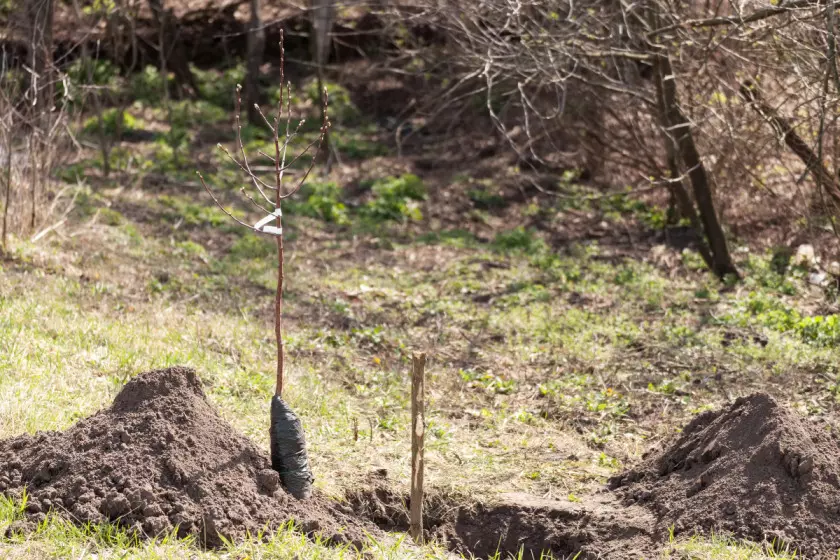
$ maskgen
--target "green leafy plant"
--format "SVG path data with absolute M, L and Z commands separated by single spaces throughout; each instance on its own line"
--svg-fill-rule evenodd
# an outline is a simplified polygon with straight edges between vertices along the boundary
M 314 182 L 305 184 L 300 193 L 307 198 L 302 202 L 289 202 L 289 212 L 321 219 L 328 222 L 346 226 L 350 221 L 347 208 L 341 201 L 341 188 L 334 182 Z
M 88 70 L 83 59 L 78 59 L 73 61 L 67 70 L 68 78 L 75 83 L 84 83 L 89 85 L 104 86 L 111 86 L 119 77 L 119 69 L 110 61 L 106 59 L 97 59 L 86 61 L 90 66 L 90 80 L 88 74 Z
M 215 69 L 205 70 L 190 64 L 190 68 L 204 99 L 215 106 L 228 110 L 233 109 L 234 105 L 230 93 L 239 84 L 244 82 L 246 72 L 245 65 L 241 63 L 220 71 Z
M 419 202 L 427 198 L 425 188 L 422 182 L 416 175 L 407 174 L 397 177 L 389 177 L 370 182 L 363 186 L 369 186 L 373 194 L 373 198 L 363 207 L 362 212 L 365 217 L 374 222 L 394 221 L 403 222 L 410 220 L 418 221 L 422 219 L 422 213 L 419 207 Z
M 116 108 L 111 108 L 103 111 L 102 116 L 102 120 L 103 132 L 109 136 L 115 136 L 119 131 L 124 132 L 134 130 L 139 127 L 138 121 L 134 116 L 127 112 L 123 112 Z M 99 118 L 94 116 L 85 120 L 83 129 L 86 134 L 99 134 Z
M 358 160 L 379 156 L 386 155 L 388 151 L 388 147 L 379 142 L 370 140 L 363 135 L 356 133 L 351 134 L 337 131 L 331 138 L 337 150 L 345 157 L 349 159 Z
M 155 66 L 147 65 L 143 70 L 133 75 L 129 82 L 129 88 L 131 96 L 137 100 L 144 101 L 150 105 L 155 106 L 159 105 L 161 98 L 161 92 L 163 88 L 163 79 L 159 71 Z
M 825 315 L 802 316 L 800 312 L 785 305 L 777 299 L 763 292 L 751 292 L 746 300 L 739 303 L 736 311 L 721 317 L 720 322 L 740 326 L 748 326 L 757 324 L 778 332 L 792 334 L 809 344 L 822 347 L 828 347 L 840 344 L 840 318 L 837 314 Z

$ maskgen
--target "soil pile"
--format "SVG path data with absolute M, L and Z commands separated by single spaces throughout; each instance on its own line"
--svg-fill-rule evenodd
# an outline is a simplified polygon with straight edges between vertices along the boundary
M 657 519 L 656 535 L 663 539 L 672 525 L 678 533 L 728 532 L 738 537 L 760 542 L 764 539 L 796 549 L 812 558 L 834 557 L 840 547 L 840 447 L 826 427 L 809 421 L 782 407 L 765 393 L 737 399 L 728 409 L 700 414 L 686 426 L 678 439 L 665 449 L 649 453 L 640 466 L 610 481 L 627 504 L 642 505 L 650 509 Z
M 254 444 L 222 419 L 207 400 L 195 371 L 183 367 L 147 372 L 128 382 L 110 407 L 80 422 L 64 432 L 43 432 L 0 441 L 0 493 L 16 495 L 26 486 L 29 498 L 26 510 L 31 520 L 40 520 L 50 509 L 80 523 L 111 521 L 150 537 L 176 528 L 181 536 L 194 535 L 206 546 L 221 545 L 220 535 L 231 539 L 294 519 L 305 533 L 317 533 L 335 543 L 362 543 L 365 532 L 377 532 L 375 527 L 339 509 L 343 507 L 319 496 L 300 502 L 285 493 L 280 486 L 278 474 L 270 468 L 270 461 Z

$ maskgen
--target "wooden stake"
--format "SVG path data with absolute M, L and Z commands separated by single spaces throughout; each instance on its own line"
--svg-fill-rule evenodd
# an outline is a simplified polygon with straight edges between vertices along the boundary
M 422 544 L 423 538 L 423 496 L 424 462 L 425 408 L 425 378 L 425 368 L 426 356 L 424 352 L 412 357 L 413 366 L 412 385 L 412 430 L 411 434 L 412 450 L 412 468 L 410 510 L 410 523 L 409 534 L 417 544 Z

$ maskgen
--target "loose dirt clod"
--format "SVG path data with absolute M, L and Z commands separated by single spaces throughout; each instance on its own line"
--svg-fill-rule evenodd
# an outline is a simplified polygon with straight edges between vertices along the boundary
M 828 430 L 782 407 L 766 393 L 736 399 L 729 408 L 716 412 L 706 412 L 693 419 L 675 442 L 666 449 L 651 453 L 640 466 L 609 481 L 628 504 L 642 505 L 650 509 L 658 520 L 656 530 L 661 540 L 672 525 L 677 534 L 723 532 L 754 541 L 766 540 L 795 549 L 811 558 L 835 557 L 840 545 L 840 447 Z
M 307 534 L 316 532 L 334 543 L 362 543 L 365 532 L 377 531 L 373 525 L 341 512 L 338 505 L 318 495 L 304 502 L 289 497 L 279 485 L 279 477 L 261 451 L 224 421 L 207 401 L 195 371 L 178 367 L 144 373 L 129 381 L 110 407 L 80 422 L 64 432 L 44 432 L 0 441 L 0 493 L 16 495 L 26 486 L 29 497 L 26 513 L 35 521 L 51 510 L 82 523 L 112 521 L 150 537 L 177 528 L 180 536 L 195 535 L 202 544 L 213 547 L 221 544 L 220 535 L 231 539 L 294 519 Z

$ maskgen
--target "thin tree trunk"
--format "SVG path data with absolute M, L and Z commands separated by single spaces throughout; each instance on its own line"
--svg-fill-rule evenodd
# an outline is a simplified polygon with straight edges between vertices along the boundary
M 102 103 L 99 97 L 99 90 L 94 83 L 94 70 L 89 51 L 87 42 L 82 40 L 81 47 L 81 58 L 82 64 L 85 69 L 86 77 L 89 86 L 92 86 L 92 97 L 94 110 L 97 116 L 97 139 L 99 143 L 103 159 L 102 173 L 106 177 L 110 176 L 110 158 L 111 146 L 106 134 L 104 120 Z M 84 16 L 77 0 L 73 0 L 72 4 L 78 24 L 81 28 L 85 28 Z
M 38 169 L 38 148 L 37 143 L 38 129 L 36 128 L 31 131 L 29 144 L 30 176 L 30 230 L 34 232 L 36 223 L 37 213 L 37 199 L 39 178 Z
M 178 31 L 173 23 L 171 12 L 163 7 L 163 0 L 149 0 L 149 4 L 159 31 L 159 37 L 160 59 L 167 62 L 174 75 L 177 88 L 176 92 L 179 98 L 184 98 L 185 92 L 191 95 L 200 95 L 200 90 L 189 66 L 184 47 L 178 36 Z M 164 64 L 161 68 L 162 77 L 165 82 L 167 78 L 167 68 Z
M 40 150 L 50 149 L 42 141 L 40 136 L 50 130 L 51 109 L 54 100 L 53 67 L 52 53 L 53 49 L 53 22 L 54 5 L 53 0 L 27 0 L 26 6 L 28 30 L 30 42 L 30 97 L 32 101 L 29 142 L 31 175 L 30 196 L 31 207 L 29 225 L 31 230 L 35 229 L 37 217 L 37 203 L 40 180 Z
M 2 249 L 5 254 L 7 245 L 8 217 L 11 198 L 11 181 L 12 159 L 12 140 L 11 131 L 6 130 L 6 158 L 4 174 L 5 178 L 4 209 L 2 223 Z
M 331 43 L 331 33 L 335 15 L 335 0 L 312 0 L 311 9 L 311 22 L 310 45 L 313 60 L 316 66 L 317 81 L 321 106 L 321 121 L 326 122 L 326 103 L 324 85 L 324 68 L 328 61 Z M 328 131 L 323 138 L 324 148 L 323 152 L 327 167 L 326 171 L 328 174 L 331 160 L 332 148 L 329 137 Z
M 677 141 L 670 132 L 672 128 L 665 102 L 665 95 L 663 87 L 665 76 L 661 75 L 662 67 L 656 64 L 655 71 L 655 81 L 660 124 L 670 176 L 669 189 L 680 214 L 689 220 L 692 227 L 696 232 L 699 238 L 698 251 L 709 269 L 714 269 L 714 261 L 703 233 L 702 227 L 693 203 L 683 184 L 681 177 L 682 173 L 680 169 Z
M 721 279 L 728 274 L 740 276 L 731 258 L 724 232 L 716 212 L 708 175 L 693 138 L 690 123 L 679 107 L 676 88 L 676 81 L 668 55 L 658 54 L 655 59 L 662 92 L 664 113 L 670 126 L 667 132 L 676 136 L 677 149 L 688 175 L 699 212 L 699 216 L 712 256 L 713 265 L 712 270 Z
M 285 358 L 283 336 L 282 314 L 283 306 L 284 264 L 284 257 L 283 234 L 275 236 L 278 250 L 278 280 L 275 301 L 275 331 L 277 347 L 277 365 L 275 395 L 282 396 L 284 381 L 284 362 Z M 281 197 L 281 192 L 278 184 L 276 195 L 276 207 L 280 209 Z M 282 228 L 281 217 L 277 216 L 276 223 L 276 227 Z
M 170 145 L 173 151 L 173 160 L 177 166 L 179 162 L 179 147 L 173 140 L 174 137 L 172 108 L 168 77 L 168 65 L 169 61 L 167 56 L 166 39 L 166 35 L 168 15 L 163 9 L 162 0 L 148 0 L 152 7 L 158 26 L 158 42 L 160 71 L 162 79 L 162 88 L 163 102 L 167 117 L 167 123 L 169 130 L 169 135 Z
M 52 105 L 54 88 L 52 76 L 52 66 L 54 5 L 53 0 L 26 0 L 27 20 L 30 44 L 30 63 L 32 70 L 30 81 L 31 96 L 34 101 L 34 115 L 46 113 Z
M 265 33 L 260 15 L 260 0 L 250 0 L 251 15 L 247 40 L 247 68 L 245 80 L 245 98 L 249 124 L 258 125 L 263 120 L 255 105 L 259 103 L 260 96 L 259 81 L 260 69 L 262 65 L 265 45 Z M 281 83 L 281 96 L 283 88 Z

